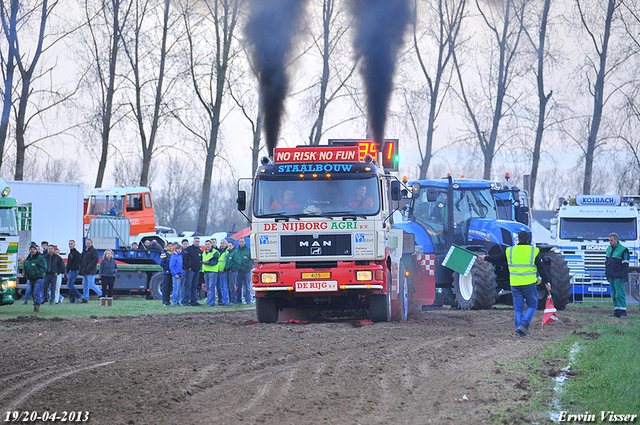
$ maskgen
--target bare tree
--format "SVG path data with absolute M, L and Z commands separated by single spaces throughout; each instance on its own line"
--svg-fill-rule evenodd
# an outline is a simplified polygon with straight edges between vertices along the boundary
M 89 0 L 85 0 L 85 15 L 90 33 L 94 64 L 100 89 L 101 150 L 96 179 L 95 188 L 102 187 L 107 164 L 113 115 L 114 97 L 116 89 L 116 70 L 122 35 L 122 30 L 125 25 L 133 5 L 133 0 L 111 0 L 102 2 L 98 13 L 94 15 L 94 9 Z M 106 53 L 102 51 L 100 40 L 100 29 L 97 21 L 105 27 L 109 37 L 109 49 Z
M 40 181 L 51 182 L 81 182 L 81 176 L 79 172 L 79 166 L 78 161 L 74 161 L 63 159 L 52 159 L 50 158 L 43 167 L 41 175 L 36 179 Z
M 413 7 L 414 18 L 413 37 L 413 45 L 416 52 L 422 74 L 427 81 L 428 101 L 428 119 L 424 146 L 418 143 L 420 155 L 420 179 L 426 178 L 433 152 L 433 138 L 437 119 L 442 108 L 444 100 L 450 81 L 448 66 L 455 49 L 461 24 L 465 14 L 466 0 L 438 0 L 436 5 L 432 6 L 432 2 L 422 2 L 425 6 L 435 8 L 436 23 L 427 25 L 428 29 L 421 34 L 418 33 L 419 16 L 426 16 L 425 12 L 419 14 L 418 0 L 414 0 Z M 433 39 L 437 52 L 437 59 L 429 61 L 424 61 L 421 43 L 425 38 Z
M 237 96 L 233 88 L 234 84 L 229 83 L 228 87 L 230 95 L 239 108 L 251 127 L 252 139 L 251 151 L 252 157 L 252 165 L 251 172 L 255 172 L 258 166 L 258 162 L 259 152 L 265 147 L 261 142 L 263 115 L 258 102 L 251 94 L 254 90 L 248 90 Z
M 191 165 L 178 158 L 170 157 L 168 165 L 162 167 L 163 171 L 164 182 L 158 190 L 154 191 L 154 209 L 157 221 L 160 224 L 170 226 L 180 231 L 193 229 L 195 222 L 195 212 L 197 208 L 198 190 L 189 179 L 183 178 L 192 171 Z
M 547 106 L 554 91 L 545 92 L 545 81 L 544 77 L 546 50 L 547 29 L 551 0 L 544 0 L 538 28 L 538 40 L 536 42 L 527 29 L 526 24 L 522 23 L 524 30 L 532 46 L 537 57 L 537 68 L 534 72 L 536 77 L 536 83 L 538 98 L 538 112 L 536 133 L 533 150 L 530 177 L 530 194 L 531 199 L 535 199 L 535 192 L 540 160 L 543 135 L 545 128 L 545 122 L 547 111 Z
M 512 106 L 509 102 L 508 93 L 510 86 L 517 74 L 515 70 L 515 60 L 519 52 L 519 43 L 523 28 L 521 24 L 527 0 L 506 0 L 502 2 L 491 2 L 483 6 L 476 0 L 476 5 L 484 22 L 488 28 L 497 50 L 497 60 L 489 66 L 486 77 L 488 80 L 486 97 L 492 105 L 483 107 L 473 104 L 472 97 L 468 95 L 461 69 L 461 65 L 458 58 L 458 52 L 454 50 L 453 58 L 460 88 L 458 95 L 466 110 L 471 126 L 470 130 L 477 140 L 484 158 L 483 179 L 490 179 L 493 162 L 497 149 L 499 126 L 507 110 Z M 483 110 L 489 110 L 491 114 L 482 113 Z M 482 78 L 482 69 L 478 74 Z
M 222 109 L 230 62 L 237 56 L 237 47 L 234 43 L 240 11 L 244 0 L 213 0 L 206 3 L 206 13 L 200 13 L 191 5 L 186 5 L 182 12 L 185 25 L 188 48 L 188 73 L 198 102 L 204 110 L 207 120 L 207 131 L 201 131 L 176 115 L 179 120 L 192 135 L 204 145 L 206 153 L 200 204 L 198 209 L 197 232 L 206 233 L 210 202 L 214 161 L 218 155 L 220 126 L 222 121 Z M 206 48 L 213 41 L 214 51 L 212 55 Z M 213 56 L 213 61 L 209 62 L 209 56 Z
M 15 67 L 17 31 L 17 14 L 19 6 L 18 0 L 10 0 L 10 10 L 6 10 L 6 3 L 3 1 L 0 6 L 0 16 L 2 23 L 3 34 L 7 42 L 7 51 L 5 56 L 4 52 L 0 52 L 4 87 L 3 94 L 3 107 L 0 122 L 0 170 L 2 166 L 5 144 L 9 126 L 9 118 L 13 101 L 13 83 Z
M 150 55 L 152 47 L 143 42 L 144 34 L 147 27 L 145 19 L 152 13 L 149 0 L 140 3 L 136 2 L 134 27 L 132 33 L 132 41 L 123 36 L 123 45 L 132 69 L 133 87 L 136 101 L 131 104 L 132 111 L 136 121 L 141 144 L 142 156 L 142 164 L 139 184 L 146 187 L 149 183 L 149 169 L 156 147 L 157 134 L 160 123 L 161 106 L 165 95 L 163 85 L 165 77 L 165 68 L 168 51 L 167 44 L 167 37 L 169 26 L 170 6 L 171 0 L 163 0 L 164 7 L 162 16 L 161 37 L 157 75 L 147 79 L 143 79 L 143 60 Z M 148 108 L 143 97 L 143 92 L 146 86 L 152 86 L 155 81 L 155 92 L 152 98 L 152 106 Z M 149 136 L 145 128 L 146 119 L 150 120 L 149 127 Z M 156 72 L 155 67 L 151 67 L 150 73 Z M 151 109 L 151 113 L 147 113 L 147 109 Z
M 32 93 L 32 85 L 35 71 L 43 51 L 43 46 L 46 33 L 46 25 L 50 14 L 57 4 L 57 0 L 49 4 L 48 0 L 43 0 L 41 4 L 39 32 L 38 33 L 37 44 L 30 63 L 25 63 L 26 55 L 22 54 L 18 38 L 15 39 L 15 58 L 21 78 L 21 92 L 18 104 L 16 119 L 16 155 L 15 180 L 23 180 L 24 160 L 25 150 L 27 146 L 25 144 L 25 135 L 27 124 L 27 108 L 29 104 L 29 99 Z M 35 13 L 35 9 L 25 14 L 25 17 Z
M 607 57 L 611 33 L 611 29 L 614 13 L 620 4 L 620 0 L 608 0 L 603 32 L 601 37 L 597 36 L 592 28 L 586 20 L 580 0 L 576 0 L 581 21 L 592 42 L 598 58 L 598 63 L 593 63 L 593 67 L 596 72 L 596 77 L 593 89 L 593 114 L 591 118 L 591 124 L 587 141 L 585 160 L 585 166 L 583 190 L 583 194 L 591 194 L 592 184 L 593 161 L 602 114 L 604 103 L 604 92 L 605 80 L 607 73 Z
M 327 130 L 324 125 L 329 105 L 341 96 L 347 83 L 351 78 L 356 68 L 356 62 L 348 67 L 341 66 L 338 60 L 341 51 L 340 47 L 350 26 L 350 21 L 344 22 L 343 11 L 339 3 L 334 0 L 322 0 L 322 30 L 320 36 L 313 36 L 313 45 L 317 50 L 322 62 L 322 70 L 319 80 L 308 88 L 313 89 L 317 85 L 319 92 L 312 91 L 315 118 L 309 136 L 309 145 L 318 145 L 323 135 Z M 332 128 L 354 118 L 347 118 L 330 127 Z

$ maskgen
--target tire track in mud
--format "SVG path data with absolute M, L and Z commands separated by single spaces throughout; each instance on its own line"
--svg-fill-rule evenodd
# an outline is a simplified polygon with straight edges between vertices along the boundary
M 38 391 L 46 387 L 52 383 L 74 374 L 97 368 L 109 365 L 114 363 L 112 360 L 107 362 L 103 362 L 77 369 L 70 370 L 63 373 L 59 373 L 43 382 L 37 384 L 28 389 L 16 398 L 10 401 L 7 407 L 3 407 L 4 411 L 11 411 L 16 410 L 16 406 L 21 405 L 25 400 Z M 29 380 L 32 381 L 40 378 L 37 376 L 33 379 Z
M 73 399 L 78 409 L 91 411 L 94 423 L 218 423 L 222 424 L 247 423 L 309 424 L 324 423 L 426 423 L 428 418 L 434 423 L 495 423 L 491 410 L 502 409 L 506 400 L 518 404 L 521 394 L 514 390 L 517 377 L 493 374 L 500 366 L 529 355 L 554 338 L 571 331 L 558 324 L 537 337 L 522 341 L 507 337 L 512 322 L 510 310 L 468 312 L 439 310 L 426 312 L 409 323 L 386 323 L 357 327 L 349 323 L 333 321 L 295 325 L 286 324 L 245 326 L 245 322 L 255 317 L 255 312 L 188 313 L 180 317 L 171 315 L 122 319 L 68 320 L 63 323 L 40 321 L 27 323 L 19 330 L 8 330 L 3 339 L 6 355 L 14 357 L 19 371 L 6 370 L 0 381 L 7 402 L 20 409 L 43 410 Z M 75 375 L 71 369 L 88 368 L 103 363 L 107 364 Z M 63 373 L 71 373 L 72 379 L 64 380 Z M 46 338 L 37 335 L 47 331 Z

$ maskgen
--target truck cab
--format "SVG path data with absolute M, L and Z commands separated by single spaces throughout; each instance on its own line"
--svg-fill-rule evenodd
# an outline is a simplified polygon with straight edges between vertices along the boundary
M 394 292 L 391 282 L 391 266 L 389 240 L 394 201 L 399 199 L 399 182 L 386 173 L 370 155 L 360 160 L 358 147 L 349 146 L 333 147 L 328 146 L 275 149 L 273 160 L 264 158 L 253 179 L 251 252 L 255 265 L 252 276 L 259 322 L 276 322 L 279 311 L 285 308 L 310 309 L 369 309 L 373 321 L 387 321 L 392 317 L 392 304 L 401 302 L 396 285 Z M 244 210 L 245 192 L 239 192 L 239 210 Z
M 97 188 L 85 193 L 84 235 L 88 237 L 91 226 L 92 220 L 98 218 L 114 217 L 128 219 L 128 224 L 124 227 L 128 227 L 128 240 L 120 241 L 126 245 L 139 241 L 144 237 L 150 237 L 156 235 L 156 231 L 154 211 L 150 189 L 146 187 L 122 187 L 118 188 Z
M 574 197 L 560 198 L 556 218 L 552 219 L 551 236 L 555 241 L 568 263 L 571 272 L 573 284 L 571 290 L 574 297 L 579 300 L 585 297 L 598 297 L 609 296 L 611 292 L 605 273 L 605 253 L 609 244 L 608 240 L 610 232 L 618 233 L 620 240 L 630 253 L 630 267 L 639 267 L 638 255 L 640 251 L 640 224 L 638 220 L 640 197 L 636 196 L 604 195 L 579 195 Z
M 14 304 L 17 282 L 18 246 L 19 245 L 18 222 L 17 224 L 18 205 L 16 199 L 9 197 L 10 190 L 5 181 L 0 178 L 0 189 L 2 190 L 0 198 L 0 305 L 10 304 Z

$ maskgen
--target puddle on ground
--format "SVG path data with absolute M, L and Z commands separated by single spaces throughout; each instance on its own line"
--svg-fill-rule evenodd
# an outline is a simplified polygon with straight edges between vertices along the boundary
M 561 411 L 563 410 L 560 404 L 560 400 L 563 394 L 564 388 L 564 384 L 568 378 L 568 373 L 575 362 L 576 355 L 581 350 L 577 341 L 572 346 L 569 353 L 569 362 L 553 380 L 555 381 L 554 388 L 554 396 L 550 404 L 551 405 L 550 420 L 556 423 L 559 421 Z

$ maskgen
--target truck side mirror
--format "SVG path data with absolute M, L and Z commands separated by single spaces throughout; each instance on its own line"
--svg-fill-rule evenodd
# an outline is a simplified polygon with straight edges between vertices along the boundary
M 434 187 L 428 187 L 427 190 L 427 201 L 430 202 L 436 202 L 438 199 L 438 192 L 436 188 Z
M 391 191 L 391 197 L 393 201 L 398 201 L 402 199 L 402 195 L 400 183 L 399 181 L 393 180 L 395 181 L 391 181 L 391 185 L 390 189 Z
M 244 211 L 246 208 L 246 192 L 242 190 L 238 190 L 238 196 L 237 200 L 238 208 L 239 211 Z

